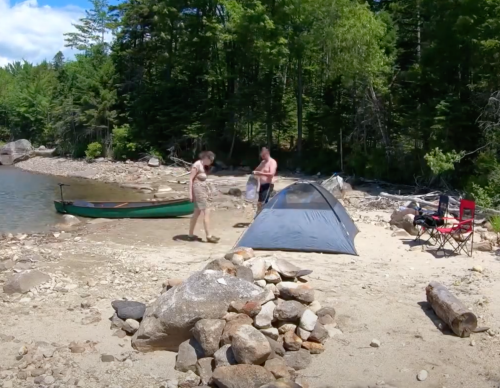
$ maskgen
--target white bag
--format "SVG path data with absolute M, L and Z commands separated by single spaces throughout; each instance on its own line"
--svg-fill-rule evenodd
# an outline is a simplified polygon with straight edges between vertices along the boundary
M 256 178 L 252 175 L 248 179 L 246 187 L 245 200 L 248 201 L 252 202 L 256 200 L 257 196 L 258 182 Z

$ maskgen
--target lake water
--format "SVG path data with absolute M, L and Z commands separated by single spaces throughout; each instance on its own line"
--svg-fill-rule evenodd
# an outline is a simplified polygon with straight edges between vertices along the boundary
M 13 167 L 0 166 L 0 232 L 10 232 L 14 233 L 23 232 L 38 232 L 47 230 L 60 221 L 60 216 L 54 209 L 53 200 L 60 199 L 59 183 L 69 184 L 69 187 L 64 187 L 64 198 L 68 200 L 73 199 L 80 199 L 90 201 L 117 201 L 138 200 L 145 197 L 141 194 L 128 189 L 124 189 L 116 185 L 82 179 L 59 177 L 32 173 Z

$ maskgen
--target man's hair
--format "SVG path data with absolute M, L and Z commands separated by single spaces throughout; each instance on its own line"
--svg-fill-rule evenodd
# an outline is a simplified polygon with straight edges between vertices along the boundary
M 202 159 L 207 158 L 211 160 L 213 162 L 215 158 L 215 154 L 211 151 L 203 151 L 199 154 L 199 158 Z
M 270 150 L 265 146 L 261 148 L 261 152 L 265 152 L 263 151 L 268 152 L 270 153 Z

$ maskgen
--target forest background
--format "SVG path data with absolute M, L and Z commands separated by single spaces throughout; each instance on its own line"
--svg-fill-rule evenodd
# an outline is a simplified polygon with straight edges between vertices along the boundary
M 500 206 L 500 165 L 498 161 L 500 136 L 500 0 L 125 0 L 115 7 L 102 0 L 92 0 L 92 7 L 76 26 L 76 32 L 65 34 L 66 45 L 79 51 L 75 58 L 65 59 L 61 52 L 43 63 L 14 62 L 0 69 L 0 143 L 25 137 L 35 145 L 55 146 L 61 155 L 136 159 L 147 154 L 167 158 L 171 146 L 184 159 L 193 160 L 201 149 L 212 149 L 217 155 L 217 160 L 227 165 L 256 165 L 258 149 L 266 144 L 278 159 L 281 169 L 328 174 L 341 171 L 347 174 L 428 187 L 453 187 L 466 193 L 485 206 Z

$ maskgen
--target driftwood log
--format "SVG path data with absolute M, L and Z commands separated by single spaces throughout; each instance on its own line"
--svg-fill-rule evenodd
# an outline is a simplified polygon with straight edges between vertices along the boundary
M 444 286 L 438 282 L 432 281 L 426 288 L 427 300 L 435 312 L 437 316 L 445 322 L 457 336 L 462 338 L 469 337 L 471 333 L 476 332 L 477 326 L 477 317 L 467 309 L 465 305 L 457 298 Z
M 420 204 L 437 208 L 439 201 L 432 202 L 422 199 L 421 197 L 415 196 L 394 195 L 383 192 L 378 195 L 381 197 L 386 198 L 397 201 L 412 201 L 417 202 Z M 476 208 L 480 211 L 485 214 L 500 214 L 500 210 L 486 208 L 476 205 Z M 460 208 L 452 207 L 451 206 L 447 209 L 451 212 L 458 212 Z M 450 198 L 450 203 L 457 205 L 459 205 L 459 201 L 454 199 Z

